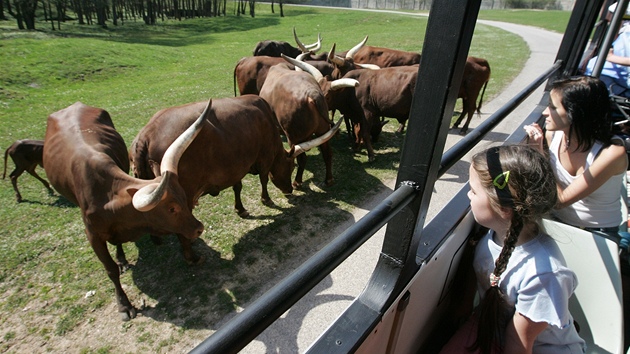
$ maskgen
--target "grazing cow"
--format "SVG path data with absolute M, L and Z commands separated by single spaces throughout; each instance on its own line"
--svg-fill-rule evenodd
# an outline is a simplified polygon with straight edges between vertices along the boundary
M 214 99 L 207 117 L 208 122 L 182 157 L 179 164 L 180 177 L 179 181 L 187 196 L 190 208 L 196 204 L 199 197 L 205 194 L 218 195 L 221 190 L 232 187 L 235 195 L 235 209 L 242 218 L 249 215 L 241 203 L 240 192 L 242 187 L 241 180 L 248 173 L 259 175 L 262 189 L 261 198 L 264 204 L 272 204 L 267 189 L 268 179 L 287 195 L 292 193 L 291 176 L 294 166 L 295 157 L 319 142 L 307 142 L 289 151 L 284 150 L 275 115 L 266 101 L 256 95 L 246 95 L 233 98 Z M 168 146 L 187 125 L 197 117 L 204 106 L 203 101 L 165 109 L 156 113 L 134 139 L 130 151 L 134 175 L 140 178 L 152 178 L 158 173 L 151 167 L 161 160 L 165 150 Z
M 455 122 L 452 128 L 457 128 L 461 122 L 465 115 L 467 115 L 466 121 L 460 130 L 460 134 L 465 135 L 467 132 L 469 124 L 475 111 L 479 114 L 487 84 L 490 78 L 491 70 L 488 62 L 486 59 L 474 57 L 468 57 L 465 65 L 462 82 L 458 94 L 458 98 L 462 98 L 463 102 L 462 110 L 461 114 Z M 477 99 L 481 90 L 481 96 L 477 105 Z
M 241 58 L 235 67 L 233 76 L 234 86 L 234 94 L 237 95 L 237 86 L 240 95 L 251 94 L 258 95 L 263 85 L 270 67 L 278 64 L 287 66 L 293 71 L 294 65 L 287 63 L 282 57 L 260 56 Z M 317 60 L 315 61 L 306 61 L 310 64 L 314 66 L 324 75 L 328 75 L 332 73 L 334 66 L 326 61 Z
M 332 122 L 328 117 L 328 106 L 326 100 L 328 95 L 334 95 L 334 91 L 346 87 L 354 87 L 359 83 L 354 80 L 341 80 L 329 81 L 313 66 L 295 59 L 283 56 L 288 61 L 303 71 L 290 70 L 287 66 L 277 65 L 270 68 L 264 84 L 259 95 L 268 102 L 274 111 L 277 119 L 290 145 L 293 146 L 309 139 L 314 135 L 319 136 L 329 131 Z M 335 183 L 332 174 L 332 152 L 328 143 L 322 143 L 320 147 L 326 168 L 325 182 L 327 186 Z M 298 188 L 303 182 L 302 178 L 306 160 L 306 155 L 301 155 L 297 158 L 298 168 L 293 185 Z M 342 120 L 335 125 L 336 132 Z
M 104 266 L 110 279 L 114 283 L 119 312 L 124 320 L 136 317 L 136 312 L 122 288 L 119 277 L 121 271 L 129 266 L 121 244 L 137 240 L 147 232 L 155 235 L 176 234 L 190 242 L 202 234 L 204 227 L 193 215 L 178 180 L 178 164 L 180 157 L 205 124 L 207 110 L 170 146 L 160 166 L 162 175 L 152 180 L 142 180 L 128 176 L 129 162 L 126 146 L 121 136 L 115 129 L 109 114 L 104 110 L 78 103 L 51 114 L 48 118 L 43 155 L 43 164 L 51 184 L 58 192 L 80 208 L 88 240 L 95 253 Z M 185 258 L 191 262 L 199 259 L 189 247 L 183 251 Z M 112 259 L 107 246 L 108 242 L 116 246 L 116 262 Z
M 354 144 L 355 150 L 360 149 L 361 143 L 365 143 L 368 150 L 368 155 L 373 154 L 371 144 L 377 141 L 385 121 L 380 121 L 379 117 L 384 116 L 398 119 L 401 124 L 408 119 L 417 78 L 418 66 L 400 66 L 379 69 L 381 70 L 359 69 L 350 71 L 343 77 L 359 81 L 360 85 L 353 89 L 344 89 L 342 94 L 338 94 L 335 101 L 330 103 L 329 109 L 339 109 L 354 101 L 358 101 L 359 106 L 362 107 L 364 118 L 355 116 L 343 115 L 350 118 L 354 131 L 351 135 L 355 139 Z
M 39 176 L 35 170 L 38 165 L 43 167 L 42 158 L 44 143 L 42 140 L 32 140 L 26 139 L 16 141 L 5 151 L 4 158 L 4 165 L 3 180 L 6 176 L 7 164 L 7 158 L 9 155 L 15 164 L 15 168 L 10 174 L 10 178 L 16 195 L 16 199 L 18 203 L 22 202 L 22 197 L 17 186 L 17 179 L 25 171 L 37 179 L 51 192 L 53 192 L 48 182 Z

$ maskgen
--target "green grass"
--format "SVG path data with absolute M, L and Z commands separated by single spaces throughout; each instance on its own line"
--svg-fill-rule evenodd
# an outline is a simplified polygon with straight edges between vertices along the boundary
M 571 13 L 570 11 L 548 10 L 507 9 L 505 10 L 481 10 L 479 14 L 479 19 L 499 21 L 514 23 L 538 27 L 553 31 L 560 33 L 564 33 Z
M 334 236 L 326 231 L 347 218 L 361 201 L 383 188 L 383 181 L 395 178 L 403 137 L 394 133 L 397 123 L 389 123 L 375 147 L 378 160 L 369 164 L 364 150 L 354 155 L 344 132 L 333 139 L 333 172 L 337 183 L 330 187 L 322 187 L 324 167 L 317 149 L 309 152 L 304 188 L 288 200 L 270 183 L 269 190 L 276 208 L 264 207 L 260 202 L 260 185 L 255 175 L 244 178 L 243 202 L 252 217 L 242 220 L 233 212 L 233 192 L 227 189 L 217 197 L 203 196 L 195 213 L 208 230 L 193 248 L 206 259 L 199 267 L 187 267 L 175 237 L 167 237 L 159 248 L 146 238 L 124 247 L 134 268 L 120 278 L 133 304 L 147 301 L 143 315 L 149 326 L 173 325 L 180 330 L 156 338 L 145 333 L 156 333 L 138 318 L 123 328 L 114 312 L 113 287 L 86 240 L 79 210 L 57 195 L 49 195 L 39 182 L 25 174 L 18 181 L 25 202 L 17 204 L 9 180 L 0 182 L 0 284 L 0 350 L 45 341 L 53 351 L 59 338 L 77 338 L 91 327 L 108 328 L 114 333 L 96 347 L 84 348 L 81 352 L 109 352 L 134 351 L 115 340 L 117 334 L 135 335 L 138 348 L 150 347 L 150 351 L 167 350 L 191 332 L 212 328 L 218 320 L 246 302 L 278 274 L 287 273 L 297 260 L 304 260 Z M 285 18 L 269 13 L 268 6 L 258 5 L 256 18 L 230 16 L 218 18 L 160 22 L 152 27 L 135 21 L 106 29 L 65 23 L 60 31 L 52 31 L 42 23 L 35 32 L 16 31 L 14 22 L 0 22 L 0 152 L 17 139 L 44 137 L 47 115 L 78 101 L 106 109 L 128 145 L 153 114 L 165 107 L 216 97 L 233 97 L 232 71 L 239 58 L 250 55 L 257 41 L 265 38 L 291 41 L 294 26 L 303 42 L 312 43 L 321 32 L 326 50 L 336 41 L 338 50 L 348 49 L 370 34 L 369 44 L 420 52 L 427 18 L 421 17 L 285 6 Z M 529 54 L 524 42 L 515 35 L 483 25 L 477 26 L 470 54 L 488 59 L 493 69 L 485 100 L 498 93 L 520 69 Z M 107 327 L 101 323 L 111 319 L 115 325 Z M 91 333 L 91 340 L 98 341 L 98 334 Z M 84 295 L 94 289 L 94 296 Z M 8 174 L 14 165 L 9 161 Z

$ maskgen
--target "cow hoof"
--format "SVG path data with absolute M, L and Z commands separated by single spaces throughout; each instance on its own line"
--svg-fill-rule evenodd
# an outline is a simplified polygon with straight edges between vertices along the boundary
M 329 179 L 331 180 L 327 180 L 325 183 L 326 186 L 331 186 L 335 184 L 335 180 L 333 179 Z
M 245 218 L 249 216 L 249 212 L 246 210 L 244 210 L 240 211 L 236 210 L 238 216 L 242 218 Z
M 467 134 L 467 130 L 462 130 L 464 129 L 460 130 L 459 134 L 463 136 L 465 136 Z
M 375 156 L 369 156 L 368 158 L 368 162 L 374 162 L 375 160 Z
M 119 312 L 122 321 L 128 321 L 136 317 L 137 311 L 134 307 L 129 307 L 131 308 L 127 308 L 122 311 Z
M 300 189 L 302 185 L 302 182 L 300 182 L 294 181 L 292 184 L 293 188 L 296 189 Z
M 269 207 L 273 206 L 276 204 L 270 199 L 261 199 L 262 204 Z
M 119 268 L 120 274 L 122 274 L 131 269 L 131 265 L 129 263 L 126 263 L 122 264 L 118 264 Z
M 201 264 L 204 263 L 205 259 L 205 257 L 195 255 L 192 260 L 186 259 L 187 264 L 193 266 L 193 265 L 196 266 Z

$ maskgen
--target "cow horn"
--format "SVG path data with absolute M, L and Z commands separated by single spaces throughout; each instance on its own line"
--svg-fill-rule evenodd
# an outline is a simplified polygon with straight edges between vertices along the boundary
M 365 64 L 355 63 L 355 65 L 364 69 L 377 70 L 381 69 L 381 67 L 375 64 Z
M 201 130 L 204 124 L 206 116 L 210 109 L 212 102 L 211 98 L 204 110 L 194 123 L 175 140 L 169 147 L 164 154 L 161 164 L 161 169 L 162 173 L 165 171 L 170 171 L 176 174 L 178 173 L 178 166 L 179 160 L 185 151 Z
M 296 33 L 295 27 L 293 27 L 293 32 L 296 43 L 298 47 L 302 52 L 302 53 L 306 53 L 310 51 L 306 48 L 306 47 L 299 39 Z
M 315 67 L 307 63 L 287 56 L 283 54 L 281 54 L 282 58 L 283 58 L 287 61 L 295 66 L 297 71 L 297 68 L 301 69 L 307 72 L 313 76 L 318 82 L 324 78 L 320 71 Z
M 344 59 L 340 57 L 335 55 L 336 43 L 334 43 L 331 49 L 328 54 L 327 60 L 337 66 L 343 66 L 345 62 L 345 60 Z
M 134 194 L 132 199 L 132 203 L 135 209 L 142 212 L 146 212 L 152 210 L 161 200 L 166 190 L 166 186 L 168 185 L 172 172 L 166 170 L 162 175 L 162 179 L 160 183 L 153 183 L 146 186 L 140 189 Z
M 316 138 L 306 142 L 296 145 L 292 149 L 293 152 L 292 157 L 294 158 L 303 153 L 330 140 L 339 129 L 342 121 L 344 120 L 342 116 L 337 123 L 326 133 Z
M 330 90 L 335 90 L 346 87 L 355 87 L 359 85 L 359 81 L 349 78 L 341 78 L 343 79 L 338 79 L 331 82 Z
M 318 34 L 318 38 L 317 42 L 309 45 L 307 45 L 304 47 L 310 51 L 310 52 L 315 53 L 320 50 L 322 46 L 321 41 L 321 36 L 319 32 Z
M 359 49 L 364 46 L 368 39 L 368 38 L 367 34 L 363 41 L 358 44 L 347 52 L 346 57 L 346 59 L 352 59 L 353 57 Z

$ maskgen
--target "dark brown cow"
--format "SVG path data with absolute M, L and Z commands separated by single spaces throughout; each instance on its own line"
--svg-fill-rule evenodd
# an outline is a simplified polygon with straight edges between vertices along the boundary
M 37 179 L 51 192 L 53 192 L 48 182 L 39 176 L 35 170 L 38 165 L 43 166 L 42 160 L 44 141 L 40 140 L 35 140 L 26 139 L 16 141 L 5 151 L 4 158 L 4 165 L 3 180 L 6 176 L 7 164 L 7 157 L 10 156 L 15 165 L 15 169 L 10 174 L 10 178 L 16 195 L 16 199 L 18 203 L 22 202 L 22 197 L 18 189 L 17 182 L 18 177 L 25 171 Z
M 241 180 L 248 173 L 259 175 L 262 188 L 261 198 L 264 204 L 272 203 L 267 190 L 269 176 L 273 184 L 286 194 L 292 194 L 291 176 L 295 157 L 312 146 L 299 145 L 290 151 L 284 150 L 275 115 L 266 101 L 256 95 L 246 95 L 233 98 L 214 99 L 208 117 L 208 122 L 182 157 L 179 166 L 180 176 L 179 181 L 187 196 L 190 208 L 196 204 L 201 195 L 208 194 L 215 196 L 228 187 L 233 187 L 235 195 L 235 209 L 241 217 L 248 215 L 240 200 Z M 152 171 L 151 164 L 160 161 L 166 148 L 188 124 L 196 118 L 204 106 L 204 101 L 162 110 L 154 115 L 147 124 L 139 133 L 132 144 L 130 151 L 134 174 L 140 178 L 153 178 L 157 171 Z M 307 145 L 317 143 L 308 141 Z
M 321 49 L 321 37 L 318 33 L 318 41 L 310 45 L 305 45 L 299 40 L 294 27 L 293 30 L 294 38 L 299 48 L 294 47 L 289 43 L 284 41 L 266 40 L 258 42 L 253 52 L 253 56 L 264 56 L 279 57 L 283 54 L 295 58 L 299 55 L 305 52 L 312 52 L 314 53 Z
M 263 85 L 270 67 L 278 64 L 288 66 L 291 70 L 295 69 L 293 65 L 286 62 L 282 57 L 259 56 L 241 58 L 235 67 L 233 76 L 234 84 L 234 94 L 237 95 L 237 86 L 240 95 L 251 94 L 258 95 Z M 314 61 L 306 61 L 310 64 L 314 66 L 324 75 L 330 75 L 334 69 L 333 65 L 324 60 L 316 60 Z
M 332 122 L 328 117 L 328 106 L 326 102 L 326 96 L 333 95 L 335 90 L 350 86 L 356 86 L 359 82 L 346 80 L 327 81 L 316 68 L 304 62 L 283 56 L 291 63 L 304 71 L 296 71 L 282 65 L 277 65 L 270 68 L 264 84 L 260 92 L 260 97 L 264 98 L 272 107 L 290 145 L 293 146 L 309 139 L 314 135 L 319 136 L 329 131 Z M 328 143 L 323 143 L 320 147 L 326 168 L 326 174 L 325 181 L 326 185 L 331 185 L 334 181 L 332 174 L 332 152 Z M 306 160 L 306 155 L 300 155 L 297 160 L 298 168 L 293 185 L 298 188 L 303 182 L 302 178 Z M 337 130 L 341 122 L 341 119 L 333 129 Z
M 401 124 L 408 119 L 417 78 L 418 66 L 400 66 L 396 67 L 383 68 L 379 70 L 361 69 L 349 71 L 343 78 L 356 79 L 361 84 L 353 89 L 344 89 L 342 94 L 338 94 L 335 101 L 330 103 L 330 109 L 339 109 L 354 101 L 358 101 L 363 110 L 364 119 L 356 116 L 345 115 L 352 123 L 354 129 L 355 149 L 360 149 L 361 143 L 365 143 L 368 150 L 368 154 L 373 160 L 372 142 L 377 142 L 384 123 L 378 119 L 382 116 L 398 119 Z
M 121 244 L 136 240 L 146 233 L 156 235 L 177 234 L 190 241 L 199 237 L 203 231 L 203 225 L 193 216 L 184 192 L 178 182 L 178 162 L 184 151 L 205 124 L 205 112 L 169 148 L 160 167 L 163 175 L 152 180 L 142 180 L 128 176 L 129 162 L 126 146 L 120 134 L 116 131 L 107 111 L 77 103 L 52 114 L 48 118 L 43 155 L 43 164 L 51 184 L 61 195 L 80 207 L 88 240 L 95 253 L 104 266 L 110 279 L 114 283 L 119 312 L 125 320 L 135 317 L 137 313 L 122 288 L 119 277 L 121 271 L 129 266 Z M 107 246 L 108 242 L 116 246 L 116 262 L 112 259 Z M 188 261 L 196 261 L 191 249 L 184 249 L 184 255 Z
M 462 82 L 458 94 L 458 98 L 463 98 L 463 105 L 461 114 L 451 128 L 457 128 L 461 122 L 465 115 L 467 115 L 466 121 L 459 133 L 465 135 L 467 132 L 469 124 L 475 111 L 480 114 L 484 93 L 491 75 L 491 70 L 488 62 L 486 59 L 469 56 L 467 59 L 464 70 Z M 476 103 L 479 96 L 479 104 Z M 478 95 L 481 90 L 481 96 Z

